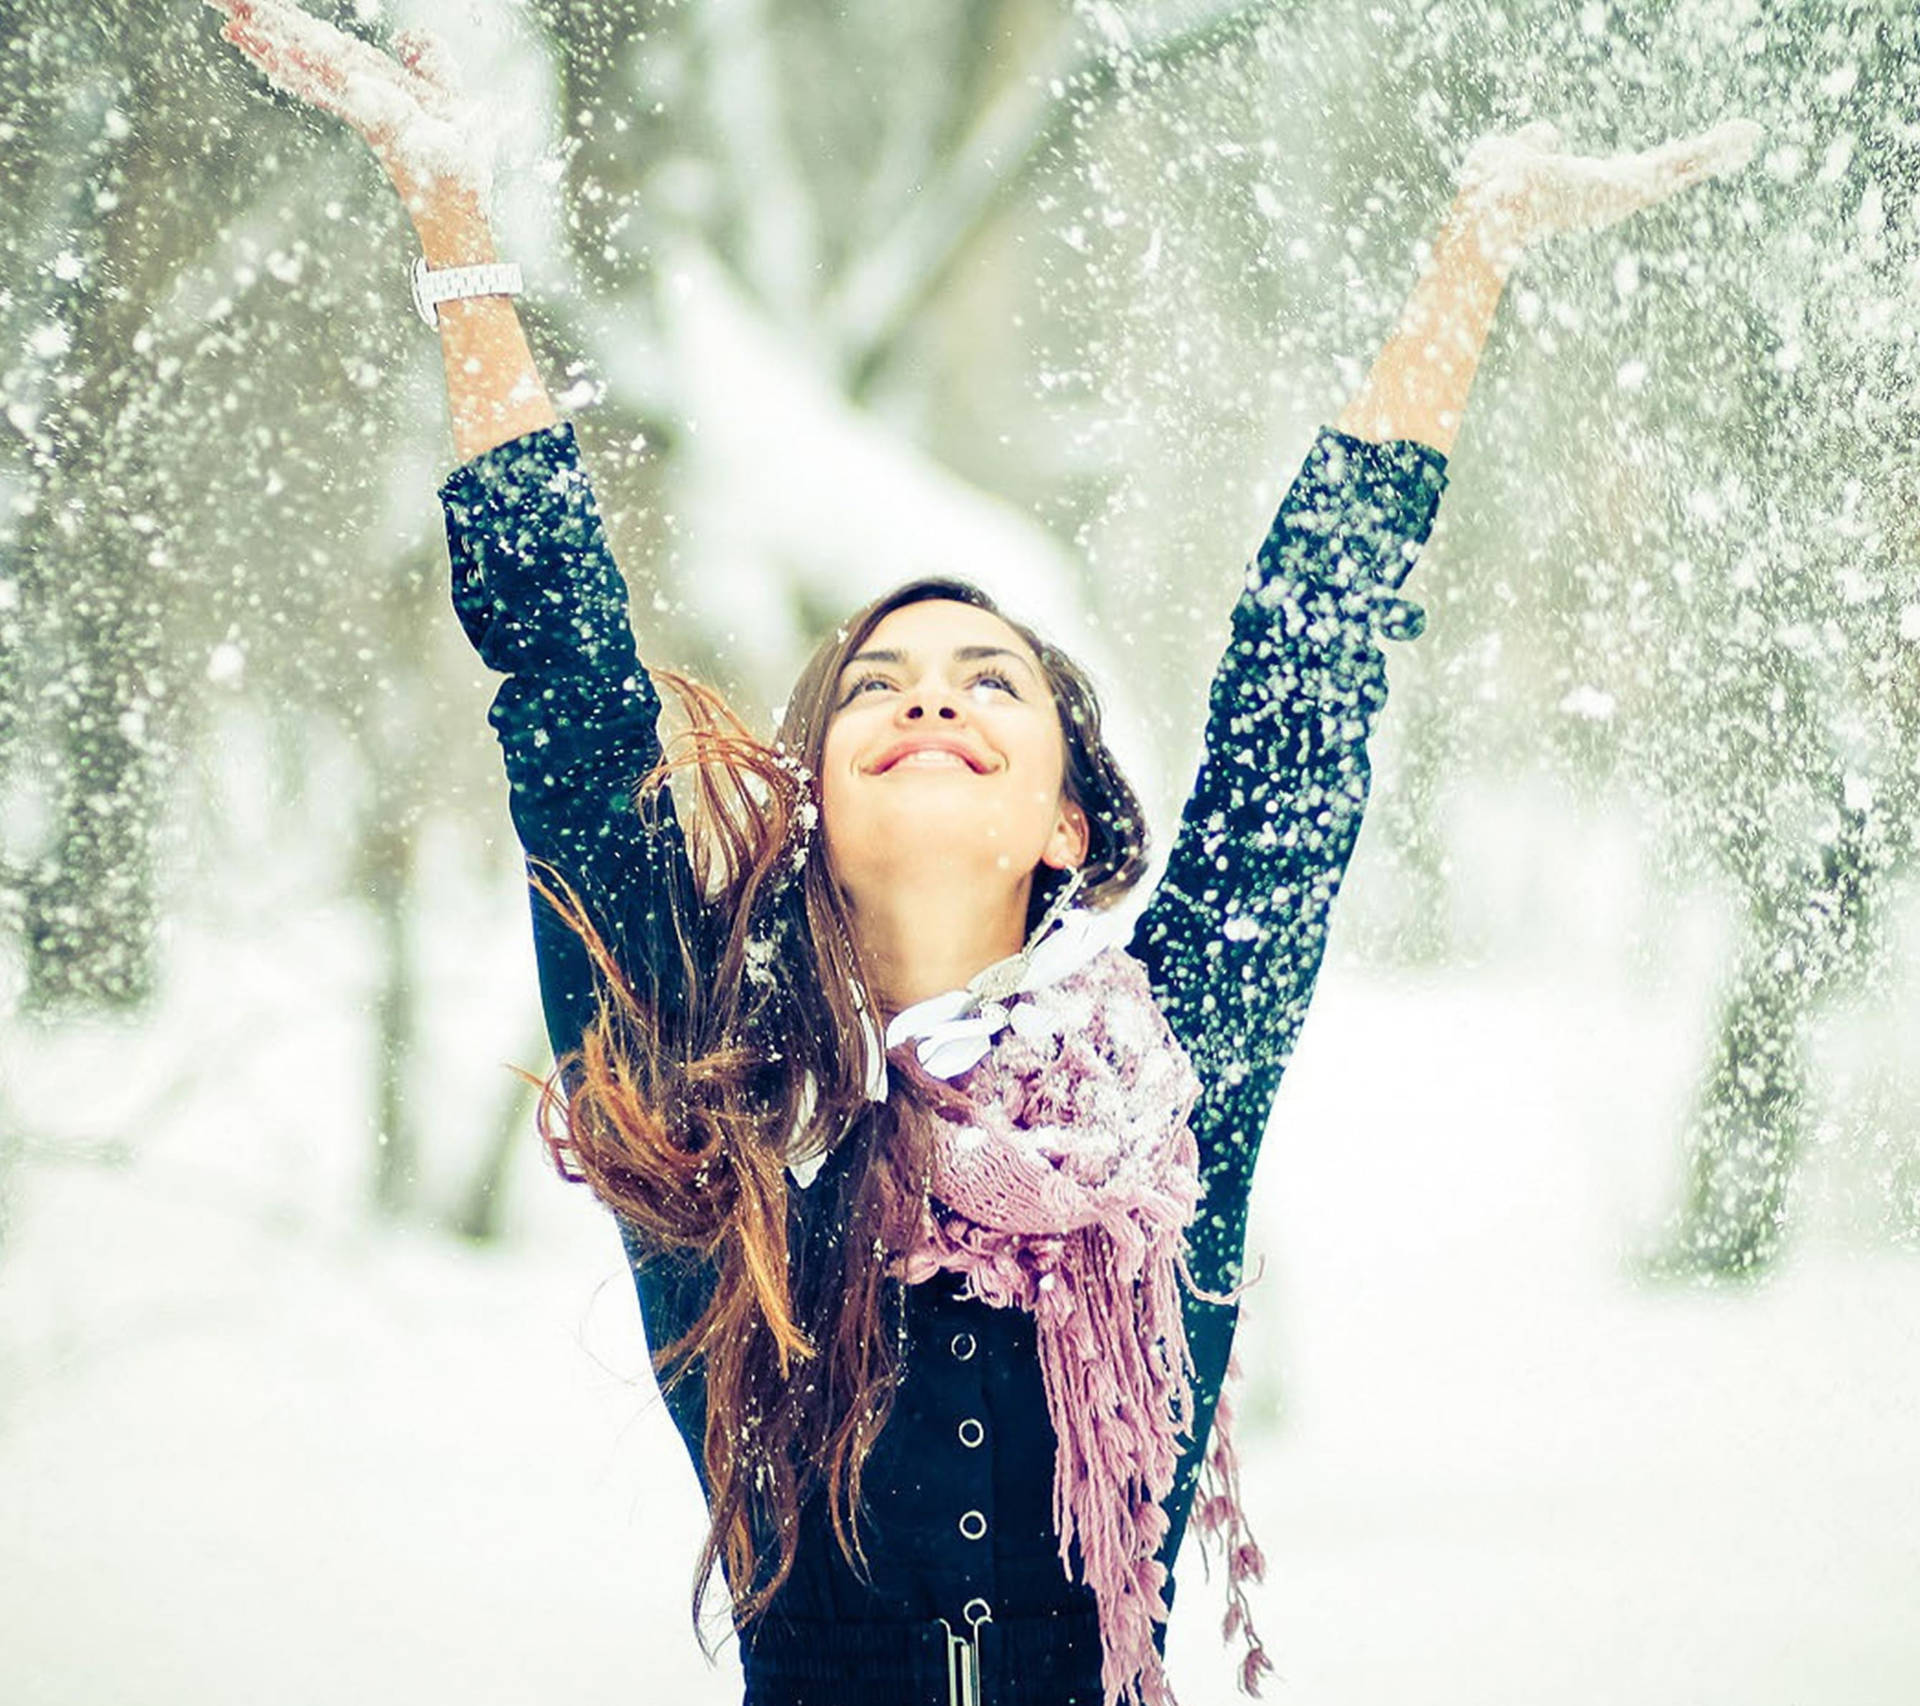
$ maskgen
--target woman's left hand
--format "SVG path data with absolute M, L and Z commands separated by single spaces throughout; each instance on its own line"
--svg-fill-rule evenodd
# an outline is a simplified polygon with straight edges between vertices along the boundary
M 1736 118 L 1699 134 L 1636 153 L 1604 157 L 1582 156 L 1563 151 L 1557 126 L 1535 121 L 1510 135 L 1486 135 L 1468 153 L 1459 178 L 1459 206 L 1477 219 L 1491 259 L 1504 271 L 1532 244 L 1561 231 L 1602 229 L 1700 182 L 1736 171 L 1749 163 L 1762 133 L 1760 125 Z

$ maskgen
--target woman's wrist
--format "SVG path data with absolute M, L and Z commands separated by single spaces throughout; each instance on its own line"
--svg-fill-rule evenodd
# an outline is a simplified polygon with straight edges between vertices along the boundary
M 1437 232 L 1398 324 L 1355 396 L 1335 422 L 1338 430 L 1377 441 L 1408 438 L 1450 455 L 1483 348 L 1518 250 L 1502 223 L 1488 229 L 1488 202 L 1474 190 L 1464 190 L 1456 199 Z
M 1502 289 L 1527 247 L 1519 208 L 1474 189 L 1460 190 L 1443 221 L 1434 247 L 1448 246 L 1455 262 Z
M 417 205 L 409 203 L 408 210 L 428 266 L 435 269 L 492 263 L 498 259 L 490 222 L 484 209 L 472 196 L 442 196 L 424 199 Z

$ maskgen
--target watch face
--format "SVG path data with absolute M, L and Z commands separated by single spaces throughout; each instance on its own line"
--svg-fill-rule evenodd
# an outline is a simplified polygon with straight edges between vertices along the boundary
M 429 326 L 437 327 L 437 313 L 424 294 L 424 286 L 428 269 L 425 257 L 421 256 L 415 259 L 410 270 L 411 295 L 416 311 Z

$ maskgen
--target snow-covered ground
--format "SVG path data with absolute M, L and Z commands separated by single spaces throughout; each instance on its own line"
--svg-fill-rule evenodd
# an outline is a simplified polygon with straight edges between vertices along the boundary
M 289 905 L 270 945 L 260 916 L 176 936 L 170 1016 L 136 1031 L 7 1038 L 10 1094 L 52 1132 L 17 1173 L 0 1273 L 0 1699 L 17 1706 L 295 1706 L 738 1701 L 738 1666 L 702 1660 L 687 1621 L 687 1586 L 702 1523 L 690 1469 L 653 1390 L 615 1236 L 594 1205 L 523 1157 L 508 1245 L 475 1252 L 433 1233 L 361 1225 L 359 924 L 349 915 Z M 1250 1514 L 1272 1565 L 1255 1610 L 1281 1676 L 1266 1698 L 1309 1706 L 1910 1706 L 1920 1681 L 1920 1258 L 1849 1238 L 1815 1214 L 1774 1279 L 1742 1292 L 1659 1291 L 1635 1282 L 1628 1258 L 1672 1190 L 1672 1141 L 1703 1029 L 1710 941 L 1652 985 L 1564 954 L 1493 971 L 1386 977 L 1334 953 L 1262 1162 L 1257 1238 L 1270 1263 L 1247 1314 Z M 516 1057 L 527 969 L 516 897 L 497 888 L 436 924 L 441 1019 L 469 1081 Z M 1185 1706 L 1239 1699 L 1216 1634 L 1222 1599 L 1189 1550 L 1170 1648 Z M 57 1161 L 65 1133 L 110 1133 L 119 1100 L 153 1110 L 121 1167 Z M 188 1045 L 205 1071 L 173 1084 Z

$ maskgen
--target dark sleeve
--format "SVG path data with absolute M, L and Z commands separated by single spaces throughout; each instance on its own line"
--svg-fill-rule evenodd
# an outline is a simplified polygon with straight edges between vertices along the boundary
M 669 793 L 658 791 L 645 822 L 635 804 L 636 784 L 660 758 L 659 697 L 634 648 L 625 584 L 614 561 L 569 422 L 511 439 L 457 468 L 440 487 L 451 557 L 453 602 L 464 632 L 487 667 L 504 675 L 488 716 L 504 754 L 512 822 L 527 855 L 552 865 L 578 891 L 628 976 L 652 981 L 658 999 L 673 1001 L 682 979 L 668 896 L 678 894 L 681 917 L 693 918 L 692 877 Z M 536 895 L 531 904 L 543 1002 L 555 1056 L 575 1046 L 594 1013 L 593 984 L 582 944 Z
M 1369 785 L 1367 743 L 1387 694 L 1385 660 L 1377 638 L 1416 638 L 1425 612 L 1396 595 L 1430 529 L 1446 479 L 1443 455 L 1410 439 L 1377 443 L 1322 429 L 1258 553 L 1232 615 L 1230 640 L 1211 684 L 1201 767 L 1182 814 L 1165 873 L 1133 933 L 1131 951 L 1144 963 L 1169 1023 L 1193 1059 L 1204 1089 L 1193 1116 L 1206 1192 L 1191 1238 L 1194 1275 L 1212 1290 L 1237 1282 L 1251 1178 L 1261 1136 L 1324 955 L 1329 912 L 1357 837 Z

